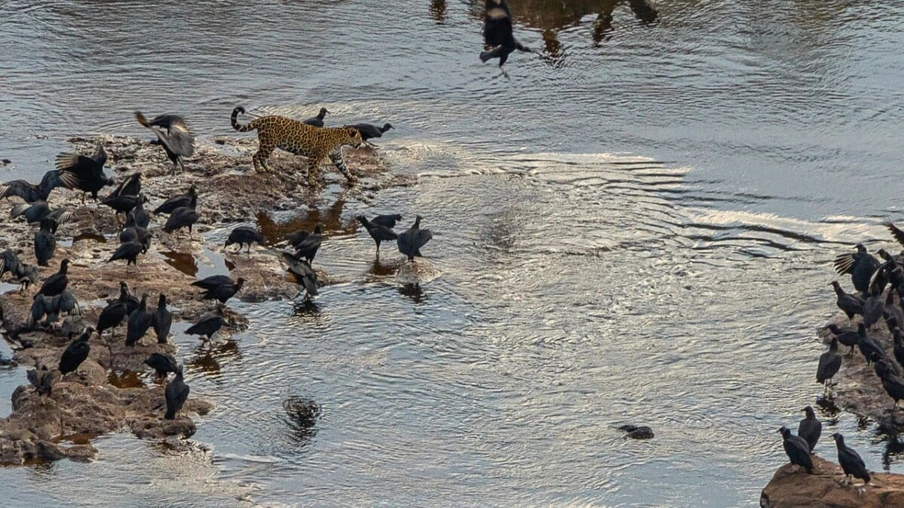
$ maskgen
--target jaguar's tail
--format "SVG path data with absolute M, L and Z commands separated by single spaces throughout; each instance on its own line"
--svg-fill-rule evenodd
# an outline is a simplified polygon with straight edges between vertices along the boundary
M 254 121 L 250 122 L 245 125 L 240 125 L 237 120 L 238 113 L 244 114 L 246 113 L 245 109 L 241 106 L 237 106 L 233 111 L 231 115 L 231 124 L 233 128 L 237 131 L 242 132 L 252 131 L 257 128 Z

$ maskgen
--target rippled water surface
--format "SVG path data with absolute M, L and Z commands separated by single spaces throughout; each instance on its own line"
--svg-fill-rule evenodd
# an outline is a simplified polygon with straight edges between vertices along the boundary
M 252 319 L 252 329 L 206 352 L 186 336 L 177 339 L 193 393 L 217 402 L 216 411 L 200 420 L 189 452 L 121 435 L 100 438 L 96 462 L 0 469 L 0 483 L 15 506 L 288 506 L 449 505 L 751 506 L 784 458 L 777 427 L 796 422 L 821 389 L 813 378 L 821 346 L 814 331 L 832 315 L 830 258 L 859 240 L 890 246 L 880 221 L 902 219 L 899 204 L 904 61 L 903 5 L 892 2 L 817 0 L 770 2 L 656 1 L 582 1 L 511 0 L 518 38 L 546 55 L 513 54 L 505 77 L 493 64 L 480 64 L 482 2 L 223 1 L 161 2 L 0 2 L 0 158 L 11 159 L 1 178 L 39 178 L 74 133 L 146 134 L 130 112 L 180 112 L 203 138 L 232 133 L 227 118 L 235 104 L 307 117 L 326 105 L 328 124 L 389 121 L 396 127 L 378 143 L 394 172 L 421 175 L 418 185 L 379 192 L 367 203 L 326 195 L 319 208 L 290 217 L 259 217 L 263 230 L 279 231 L 281 221 L 326 222 L 330 235 L 317 257 L 319 265 L 351 282 L 325 288 L 315 306 L 295 309 L 287 302 L 233 305 Z M 441 276 L 417 294 L 402 294 L 393 280 L 393 249 L 376 264 L 370 239 L 348 226 L 361 213 L 421 214 L 435 238 L 423 251 Z M 904 471 L 871 426 L 859 428 L 853 415 L 823 413 L 827 434 L 838 427 L 874 470 Z M 281 403 L 292 395 L 322 403 L 324 414 L 310 433 L 288 425 Z M 24 369 L 0 367 L 0 411 L 9 412 L 9 394 L 25 380 Z M 627 422 L 653 426 L 653 441 L 626 441 L 614 427 Z M 215 272 L 222 261 L 210 252 L 210 267 L 170 255 L 171 263 L 202 275 Z

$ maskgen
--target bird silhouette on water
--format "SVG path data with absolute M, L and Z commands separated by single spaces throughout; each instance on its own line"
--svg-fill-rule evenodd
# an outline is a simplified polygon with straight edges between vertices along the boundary
M 861 244 L 857 244 L 855 254 L 847 253 L 836 256 L 834 263 L 835 270 L 839 275 L 846 274 L 850 274 L 852 279 L 853 284 L 856 290 L 864 294 L 868 292 L 870 281 L 875 271 L 879 268 L 880 262 L 874 257 L 868 253 L 865 247 Z
M 317 115 L 313 117 L 307 119 L 303 121 L 303 123 L 311 126 L 318 127 L 324 127 L 324 119 L 326 115 L 329 111 L 325 108 L 322 107 Z
M 398 235 L 389 228 L 369 221 L 364 215 L 356 216 L 356 220 L 362 224 L 376 244 L 376 254 L 378 257 L 381 243 L 382 241 L 398 240 Z
M 88 342 L 95 328 L 89 326 L 84 331 L 75 341 L 71 342 L 62 355 L 59 365 L 59 370 L 62 375 L 66 375 L 70 372 L 75 372 L 88 356 L 91 348 Z
M 421 216 L 417 215 L 414 224 L 406 231 L 398 235 L 397 244 L 399 252 L 405 255 L 409 261 L 414 261 L 414 257 L 423 257 L 419 249 L 425 245 L 432 237 L 432 232 L 427 229 L 420 229 Z
M 511 53 L 517 50 L 525 52 L 533 52 L 530 48 L 523 45 L 514 38 L 510 8 L 505 0 L 486 0 L 484 25 L 483 29 L 484 41 L 487 50 L 480 53 L 480 59 L 484 63 L 493 58 L 499 58 L 499 67 L 503 66 Z
M 171 327 L 172 321 L 172 316 L 167 307 L 167 299 L 165 294 L 160 294 L 157 307 L 152 315 L 152 326 L 155 332 L 158 344 L 166 344 Z
M 868 485 L 871 479 L 864 462 L 857 452 L 845 445 L 843 435 L 839 433 L 835 433 L 831 435 L 834 438 L 838 452 L 838 460 L 846 476 L 846 481 L 849 486 L 852 482 L 851 477 L 861 479 Z
M 359 131 L 363 141 L 370 146 L 374 146 L 369 141 L 370 139 L 379 138 L 387 131 L 394 128 L 391 124 L 385 123 L 381 128 L 375 125 L 364 123 L 350 125 Z
M 227 248 L 233 244 L 238 244 L 238 248 L 237 252 L 241 251 L 242 247 L 247 244 L 248 252 L 250 252 L 252 243 L 257 243 L 260 245 L 264 245 L 266 241 L 263 235 L 254 228 L 247 226 L 239 226 L 232 230 L 225 244 Z
M 64 186 L 72 190 L 80 190 L 90 194 L 96 203 L 98 197 L 98 193 L 104 186 L 115 185 L 114 180 L 106 176 L 103 169 L 107 159 L 107 155 L 103 147 L 99 145 L 95 154 L 90 157 L 72 153 L 64 153 L 56 156 L 56 168 L 61 171 L 60 178 Z
M 134 346 L 145 334 L 151 328 L 152 322 L 152 317 L 151 313 L 147 311 L 147 299 L 148 295 L 145 292 L 140 300 L 138 308 L 129 315 L 127 325 L 126 345 L 130 347 Z
M 197 193 L 195 186 L 191 185 L 187 193 L 169 198 L 151 212 L 156 215 L 165 214 L 170 214 L 178 208 L 185 207 L 194 208 L 196 203 Z
M 38 293 L 50 297 L 58 295 L 64 291 L 68 285 L 68 267 L 70 263 L 70 259 L 62 259 L 60 266 L 59 271 L 46 279 L 42 285 Z
M 813 465 L 808 443 L 802 438 L 798 436 L 794 436 L 790 430 L 783 426 L 779 430 L 783 438 L 783 446 L 786 453 L 789 458 L 792 465 L 803 467 L 809 474 L 813 474 Z
M 822 425 L 820 421 L 816 417 L 813 408 L 810 406 L 806 406 L 803 410 L 805 413 L 805 418 L 800 421 L 798 431 L 798 436 L 807 442 L 811 454 L 821 435 Z
M 819 359 L 816 378 L 819 383 L 823 384 L 824 388 L 824 393 L 828 391 L 831 379 L 836 375 L 839 370 L 842 363 L 842 358 L 838 350 L 838 338 L 836 337 L 831 340 L 829 350 L 821 355 Z
M 191 156 L 194 151 L 194 143 L 195 139 L 182 117 L 178 115 L 167 114 L 158 116 L 148 121 L 141 112 L 135 112 L 136 119 L 139 123 L 152 131 L 157 137 L 156 143 L 163 147 L 169 160 L 173 163 L 173 171 L 178 166 L 185 172 L 184 159 Z
M 167 385 L 165 389 L 166 412 L 163 419 L 171 420 L 175 419 L 176 414 L 181 410 L 188 397 L 191 388 L 184 382 L 183 373 L 183 368 L 180 364 L 177 368 L 175 377 Z
M 178 367 L 176 359 L 170 353 L 153 353 L 142 363 L 154 369 L 158 379 L 164 377 L 169 373 L 173 373 L 177 372 Z
M 57 229 L 57 222 L 52 219 L 46 218 L 41 221 L 39 231 L 35 234 L 34 241 L 34 251 L 38 266 L 48 266 L 48 261 L 54 256 L 56 245 L 55 233 Z

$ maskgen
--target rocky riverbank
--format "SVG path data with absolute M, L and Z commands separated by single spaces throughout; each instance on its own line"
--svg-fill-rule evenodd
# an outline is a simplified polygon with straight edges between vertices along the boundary
M 26 367 L 42 364 L 55 369 L 72 333 L 79 333 L 88 325 L 96 325 L 101 308 L 119 295 L 120 281 L 126 281 L 135 295 L 147 294 L 152 309 L 161 293 L 168 296 L 174 321 L 192 322 L 213 309 L 213 304 L 199 299 L 193 277 L 178 265 L 204 259 L 210 252 L 223 258 L 231 278 L 245 277 L 245 285 L 235 298 L 246 301 L 289 299 L 298 293 L 298 286 L 288 279 L 279 259 L 279 246 L 253 247 L 251 253 L 226 251 L 218 233 L 244 222 L 269 224 L 268 243 L 275 244 L 287 230 L 269 215 L 313 207 L 320 198 L 320 191 L 306 188 L 303 176 L 304 160 L 281 152 L 271 157 L 274 172 L 263 174 L 253 172 L 250 157 L 258 145 L 255 139 L 219 138 L 209 145 L 200 144 L 182 172 L 174 173 L 161 148 L 135 138 L 104 136 L 97 138 L 72 137 L 73 151 L 88 155 L 101 143 L 109 155 L 105 172 L 119 181 L 140 171 L 143 194 L 149 198 L 148 211 L 171 196 L 184 193 L 192 185 L 196 186 L 201 217 L 191 238 L 186 231 L 169 234 L 161 230 L 166 217 L 154 217 L 148 229 L 154 236 L 148 253 L 138 256 L 138 267 L 127 266 L 124 261 L 106 262 L 118 246 L 118 222 L 111 208 L 83 200 L 82 194 L 58 187 L 48 199 L 51 208 L 68 207 L 73 217 L 56 232 L 58 247 L 48 266 L 40 268 L 38 282 L 23 292 L 12 290 L 0 296 L 0 313 L 4 335 L 14 348 L 14 360 Z M 55 382 L 51 395 L 42 400 L 31 385 L 20 386 L 13 395 L 13 414 L 0 420 L 0 464 L 20 464 L 35 460 L 88 459 L 96 453 L 90 443 L 93 437 L 127 428 L 140 438 L 190 437 L 196 430 L 190 415 L 205 415 L 214 407 L 194 390 L 176 420 L 164 420 L 163 383 L 154 381 L 152 371 L 142 363 L 154 352 L 165 352 L 181 358 L 174 344 L 158 344 L 152 331 L 131 348 L 124 344 L 124 323 L 116 337 L 92 335 L 90 356 L 78 369 Z M 33 297 L 44 280 L 58 270 L 61 259 L 70 259 L 68 288 L 80 303 L 78 310 L 49 323 L 31 323 L 29 318 Z M 344 158 L 361 183 L 342 192 L 343 199 L 368 199 L 372 193 L 387 186 L 411 184 L 411 179 L 391 175 L 376 151 L 347 149 Z M 13 249 L 25 263 L 34 264 L 33 241 L 36 228 L 6 217 L 1 222 L 0 249 Z M 227 325 L 214 338 L 221 341 L 249 326 L 246 317 L 226 309 Z M 323 171 L 329 187 L 345 179 L 333 171 Z M 336 282 L 327 273 L 317 269 L 320 286 Z M 137 383 L 116 383 L 118 379 L 138 379 Z M 9 199 L 9 206 L 20 202 L 17 197 Z M 106 196 L 112 186 L 99 193 Z

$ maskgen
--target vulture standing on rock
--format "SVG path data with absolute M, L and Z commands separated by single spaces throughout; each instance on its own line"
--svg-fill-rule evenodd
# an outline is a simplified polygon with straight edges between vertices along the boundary
M 884 358 L 886 356 L 882 345 L 874 338 L 868 335 L 865 325 L 862 323 L 858 323 L 858 340 L 857 345 L 861 353 L 866 360 L 868 366 L 873 360 L 875 354 L 880 358 Z
M 194 208 L 194 203 L 196 203 L 197 193 L 195 186 L 191 185 L 187 193 L 182 195 L 178 195 L 170 198 L 153 210 L 153 214 L 157 215 L 164 214 L 169 214 L 178 208 L 183 207 L 189 207 Z
M 164 418 L 168 420 L 174 420 L 177 412 L 181 410 L 190 392 L 190 387 L 184 383 L 182 366 L 177 366 L 176 375 L 173 380 L 168 383 L 165 389 L 166 412 Z
M 325 108 L 322 107 L 317 115 L 313 117 L 307 119 L 303 121 L 303 123 L 311 126 L 318 127 L 324 127 L 324 119 L 326 115 L 329 111 Z
M 148 294 L 143 294 L 137 309 L 130 314 L 127 323 L 127 330 L 126 345 L 130 347 L 134 346 L 145 334 L 150 329 L 152 322 L 152 315 L 147 310 L 147 300 Z
M 186 207 L 179 207 L 172 211 L 163 228 L 163 232 L 171 233 L 179 229 L 187 227 L 189 230 L 189 236 L 191 236 L 193 225 L 197 222 L 200 217 L 200 213 L 196 210 L 197 204 L 197 194 L 191 197 L 190 205 Z
M 783 437 L 783 446 L 786 453 L 790 460 L 791 464 L 803 467 L 809 474 L 813 474 L 813 464 L 808 443 L 803 438 L 793 435 L 790 430 L 782 426 L 779 430 Z
M 159 295 L 158 305 L 152 316 L 152 326 L 155 332 L 159 344 L 166 344 L 171 327 L 172 321 L 172 316 L 170 312 L 167 308 L 167 301 L 165 293 Z
M 68 271 L 69 259 L 63 259 L 61 262 L 59 271 L 46 279 L 43 284 L 38 293 L 50 297 L 58 295 L 64 291 L 68 285 L 68 279 L 67 275 Z
M 34 251 L 38 266 L 48 266 L 48 261 L 54 256 L 56 245 L 55 233 L 57 228 L 57 222 L 48 218 L 41 221 L 40 229 L 36 234 L 34 238 Z
M 836 324 L 829 324 L 827 328 L 837 338 L 839 343 L 851 348 L 847 356 L 852 356 L 854 351 L 854 347 L 859 343 L 859 336 L 857 331 L 840 329 Z
M 423 217 L 417 215 L 414 224 L 406 231 L 399 235 L 397 240 L 398 250 L 407 257 L 409 261 L 414 261 L 414 257 L 423 257 L 419 250 L 422 247 L 432 238 L 432 231 L 418 228 Z
M 485 45 L 488 49 L 480 53 L 479 57 L 484 63 L 493 58 L 499 58 L 499 68 L 504 65 L 509 55 L 516 50 L 527 52 L 532 52 L 530 48 L 524 46 L 514 38 L 510 8 L 505 0 L 486 0 L 483 32 Z
M 383 133 L 394 127 L 390 124 L 386 123 L 381 127 L 365 123 L 350 125 L 359 131 L 363 141 L 368 145 L 373 146 L 368 140 L 375 138 L 381 138 Z
M 845 445 L 843 436 L 839 433 L 835 433 L 831 435 L 834 438 L 838 452 L 838 456 L 839 462 L 846 476 L 846 480 L 848 484 L 852 483 L 851 477 L 862 479 L 866 485 L 871 479 L 864 462 L 857 452 Z
M 90 352 L 90 345 L 88 342 L 92 333 L 94 332 L 94 328 L 89 326 L 85 330 L 82 335 L 70 344 L 63 353 L 59 365 L 59 370 L 62 375 L 66 375 L 67 373 L 76 371 L 88 356 Z
M 184 118 L 178 115 L 160 115 L 148 121 L 141 112 L 135 112 L 136 120 L 145 127 L 153 131 L 158 138 L 155 143 L 163 146 L 167 156 L 173 164 L 173 171 L 178 165 L 185 172 L 184 159 L 193 155 L 195 138 L 185 123 Z
M 72 190 L 79 190 L 91 194 L 96 203 L 99 191 L 105 186 L 115 184 L 114 180 L 107 177 L 103 170 L 108 156 L 100 144 L 96 153 L 90 157 L 71 153 L 64 153 L 56 156 L 56 168 L 61 171 L 60 179 L 66 187 Z
M 107 261 L 107 263 L 119 260 L 126 260 L 128 265 L 135 265 L 137 269 L 137 259 L 138 255 L 145 251 L 144 245 L 138 241 L 130 241 L 123 243 L 118 247 Z
M 50 370 L 42 362 L 37 362 L 34 369 L 27 371 L 27 379 L 35 388 L 43 403 L 44 399 L 52 394 L 52 389 L 53 385 L 57 380 L 59 376 L 58 372 Z
M 225 244 L 225 248 L 233 244 L 238 244 L 238 250 L 235 252 L 240 252 L 244 244 L 247 244 L 249 254 L 253 243 L 257 243 L 260 245 L 264 245 L 266 241 L 263 235 L 254 228 L 247 226 L 239 226 L 232 230 Z
M 842 254 L 837 256 L 834 261 L 834 266 L 836 271 L 839 275 L 844 274 L 851 274 L 853 284 L 856 290 L 862 293 L 867 293 L 869 289 L 870 281 L 873 275 L 880 266 L 880 262 L 874 257 L 868 253 L 865 247 L 861 243 L 855 246 L 857 252 L 852 254 Z
M 223 304 L 224 304 L 239 292 L 244 285 L 245 279 L 240 276 L 234 283 L 230 280 L 222 284 L 211 287 L 202 295 L 202 300 L 216 300 Z
M 812 407 L 808 406 L 803 409 L 805 413 L 805 418 L 800 421 L 798 431 L 798 436 L 804 439 L 807 443 L 811 454 L 821 435 L 822 426 L 820 421 L 816 417 Z
M 849 320 L 852 320 L 854 316 L 858 314 L 863 315 L 863 302 L 859 297 L 846 293 L 843 289 L 838 281 L 833 281 L 831 284 L 833 287 L 836 294 L 836 304 L 847 316 Z
M 838 350 L 838 338 L 836 337 L 831 340 L 829 350 L 821 355 L 819 359 L 817 371 L 817 381 L 824 385 L 824 393 L 828 390 L 829 384 L 832 378 L 836 375 L 840 368 L 842 363 L 842 358 Z M 807 415 L 812 414 L 812 408 L 808 407 L 809 411 Z
M 167 353 L 152 353 L 143 363 L 154 369 L 158 378 L 164 378 L 169 372 L 176 373 L 178 368 L 177 362 L 171 354 Z

